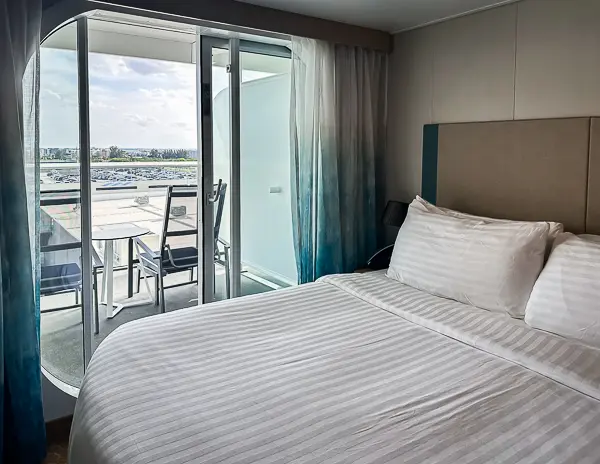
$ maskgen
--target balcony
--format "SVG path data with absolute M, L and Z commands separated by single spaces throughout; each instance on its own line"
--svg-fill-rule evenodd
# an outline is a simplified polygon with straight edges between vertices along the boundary
M 82 210 L 91 217 L 91 235 L 97 279 L 98 303 L 98 333 L 92 336 L 91 351 L 119 325 L 161 312 L 155 304 L 154 278 L 143 280 L 137 294 L 137 254 L 129 239 L 95 240 L 95 231 L 136 227 L 145 231 L 142 239 L 149 249 L 158 251 L 163 231 L 168 187 L 203 185 L 198 168 L 211 164 L 213 181 L 231 185 L 230 176 L 235 161 L 240 177 L 235 192 L 229 188 L 223 207 L 218 237 L 229 243 L 232 222 L 237 224 L 240 240 L 233 244 L 237 259 L 241 256 L 240 295 L 265 292 L 297 283 L 291 211 L 289 118 L 291 65 L 288 44 L 284 39 L 240 34 L 239 45 L 239 157 L 232 158 L 231 101 L 230 45 L 228 33 L 155 19 L 140 20 L 128 15 L 96 11 L 57 30 L 43 43 L 40 52 L 40 190 L 39 233 L 41 278 L 41 351 L 43 368 L 59 380 L 78 388 L 85 366 L 83 349 L 91 340 L 83 335 L 81 299 L 83 269 L 81 255 L 83 237 Z M 165 276 L 165 286 L 185 284 L 165 291 L 166 312 L 198 305 L 198 285 L 192 282 L 205 272 L 203 268 Z M 168 212 L 188 229 L 198 228 L 196 199 Z M 220 261 L 214 264 L 215 281 L 214 300 L 227 298 L 225 271 Z M 90 164 L 90 184 L 82 182 L 81 152 L 78 148 L 82 134 L 89 134 L 90 151 L 82 154 Z M 196 95 L 209 79 L 213 104 L 203 106 Z M 198 247 L 196 234 L 171 238 L 177 245 Z M 230 221 L 230 203 L 234 193 L 241 206 L 238 221 Z M 107 309 L 108 295 L 126 307 L 116 314 Z M 90 185 L 91 209 L 80 201 L 81 190 Z M 85 50 L 78 50 L 78 33 L 85 33 L 89 41 Z M 79 102 L 81 85 L 88 89 L 89 101 Z M 207 109 L 210 114 L 212 134 L 203 126 Z M 210 63 L 211 69 L 200 78 L 200 63 Z M 87 111 L 89 118 L 80 118 L 81 111 Z M 105 281 L 107 298 L 101 297 Z M 87 335 L 95 330 L 86 326 Z M 108 269 L 115 269 L 111 279 Z

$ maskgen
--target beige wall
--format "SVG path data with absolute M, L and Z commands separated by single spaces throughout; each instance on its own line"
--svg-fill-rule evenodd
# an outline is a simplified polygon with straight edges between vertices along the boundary
M 385 198 L 408 201 L 421 190 L 422 126 L 428 123 L 439 123 L 600 115 L 600 0 L 525 0 L 514 4 L 397 35 L 391 60 L 389 80 L 390 97 L 388 131 L 388 151 L 385 169 Z

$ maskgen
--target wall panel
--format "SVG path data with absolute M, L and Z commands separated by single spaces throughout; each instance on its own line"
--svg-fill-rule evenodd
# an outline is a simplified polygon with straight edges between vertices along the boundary
M 516 5 L 510 5 L 505 7 L 491 10 L 445 22 L 428 29 L 427 33 L 431 35 L 435 43 L 433 67 L 433 120 L 437 123 L 502 120 L 513 118 L 516 13 L 517 9 Z
M 384 170 L 386 191 L 386 198 L 410 198 L 414 192 L 420 191 L 421 174 L 422 126 L 432 122 L 432 65 L 433 41 L 425 28 L 396 36 L 395 51 L 391 58 L 390 65 L 389 98 L 389 120 L 393 123 L 387 127 L 389 133 L 386 165 Z
M 590 116 L 600 116 L 600 0 L 524 0 L 517 3 L 460 18 L 396 36 L 389 83 L 391 93 L 388 126 L 388 153 L 386 163 L 382 171 L 386 173 L 386 199 L 410 200 L 420 192 L 423 124 L 430 122 L 438 123 Z M 431 91 L 427 91 L 427 84 L 431 82 Z
M 600 0 L 529 0 L 519 4 L 517 53 L 516 106 L 516 119 L 524 119 L 600 115 Z

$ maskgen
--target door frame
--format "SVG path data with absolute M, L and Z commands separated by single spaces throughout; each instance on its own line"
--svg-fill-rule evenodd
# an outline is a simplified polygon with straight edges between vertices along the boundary
M 215 280 L 213 248 L 214 230 L 214 205 L 212 201 L 214 178 L 213 113 L 212 90 L 212 55 L 214 47 L 229 50 L 228 70 L 229 74 L 229 171 L 230 176 L 227 197 L 230 207 L 230 259 L 229 263 L 231 298 L 241 296 L 241 277 L 242 273 L 241 248 L 241 75 L 242 71 L 241 60 L 242 53 L 251 53 L 291 59 L 291 50 L 283 46 L 242 40 L 237 37 L 227 39 L 204 35 L 198 27 L 196 47 L 198 110 L 198 147 L 201 154 L 198 158 L 198 184 L 201 188 L 198 204 L 199 232 L 202 236 L 199 254 L 199 268 L 203 275 L 198 278 L 198 300 L 200 304 L 214 302 L 214 284 Z
M 227 49 L 229 45 L 228 40 L 202 35 L 198 27 L 196 47 L 198 126 L 198 144 L 200 156 L 198 156 L 198 222 L 199 243 L 198 264 L 198 304 L 206 304 L 214 301 L 215 272 L 214 259 L 214 161 L 213 138 L 212 55 L 213 48 Z
M 229 53 L 228 71 L 229 75 L 229 148 L 229 182 L 226 199 L 230 206 L 230 236 L 229 272 L 231 299 L 241 295 L 241 282 L 240 171 L 240 44 L 239 38 L 224 39 L 201 35 L 198 31 L 197 42 L 201 44 L 197 49 L 197 70 L 199 93 L 198 103 L 199 109 L 199 144 L 202 153 L 198 160 L 200 164 L 198 171 L 200 178 L 198 184 L 200 188 L 198 205 L 200 209 L 198 216 L 201 220 L 197 229 L 201 235 L 199 257 L 199 267 L 203 275 L 199 277 L 198 294 L 199 304 L 214 302 L 215 271 L 214 262 L 214 208 L 213 187 L 215 183 L 214 172 L 213 115 L 212 74 L 212 65 L 213 48 L 227 49 Z

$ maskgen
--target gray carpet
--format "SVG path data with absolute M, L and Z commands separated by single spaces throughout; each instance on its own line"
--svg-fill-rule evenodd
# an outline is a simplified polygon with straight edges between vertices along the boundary
M 76 308 L 41 315 L 41 354 L 43 367 L 51 374 L 60 380 L 72 386 L 79 387 L 83 376 L 83 330 L 81 310 Z M 106 319 L 104 305 L 99 306 L 100 333 L 93 338 L 94 349 L 117 327 L 131 321 L 158 314 L 160 309 L 151 302 L 137 306 L 125 308 L 112 319 Z M 184 286 L 165 290 L 166 312 L 199 305 L 197 299 L 197 285 L 191 284 Z M 42 298 L 42 309 L 74 304 L 75 300 L 74 293 Z M 242 275 L 242 295 L 261 293 L 273 290 L 271 288 Z M 125 272 L 115 273 L 115 300 L 120 302 L 126 298 L 127 281 Z M 216 275 L 215 300 L 225 300 L 224 275 Z M 189 278 L 188 272 L 166 277 L 165 285 L 182 282 Z M 142 291 L 129 301 L 141 301 L 149 299 L 142 282 Z

